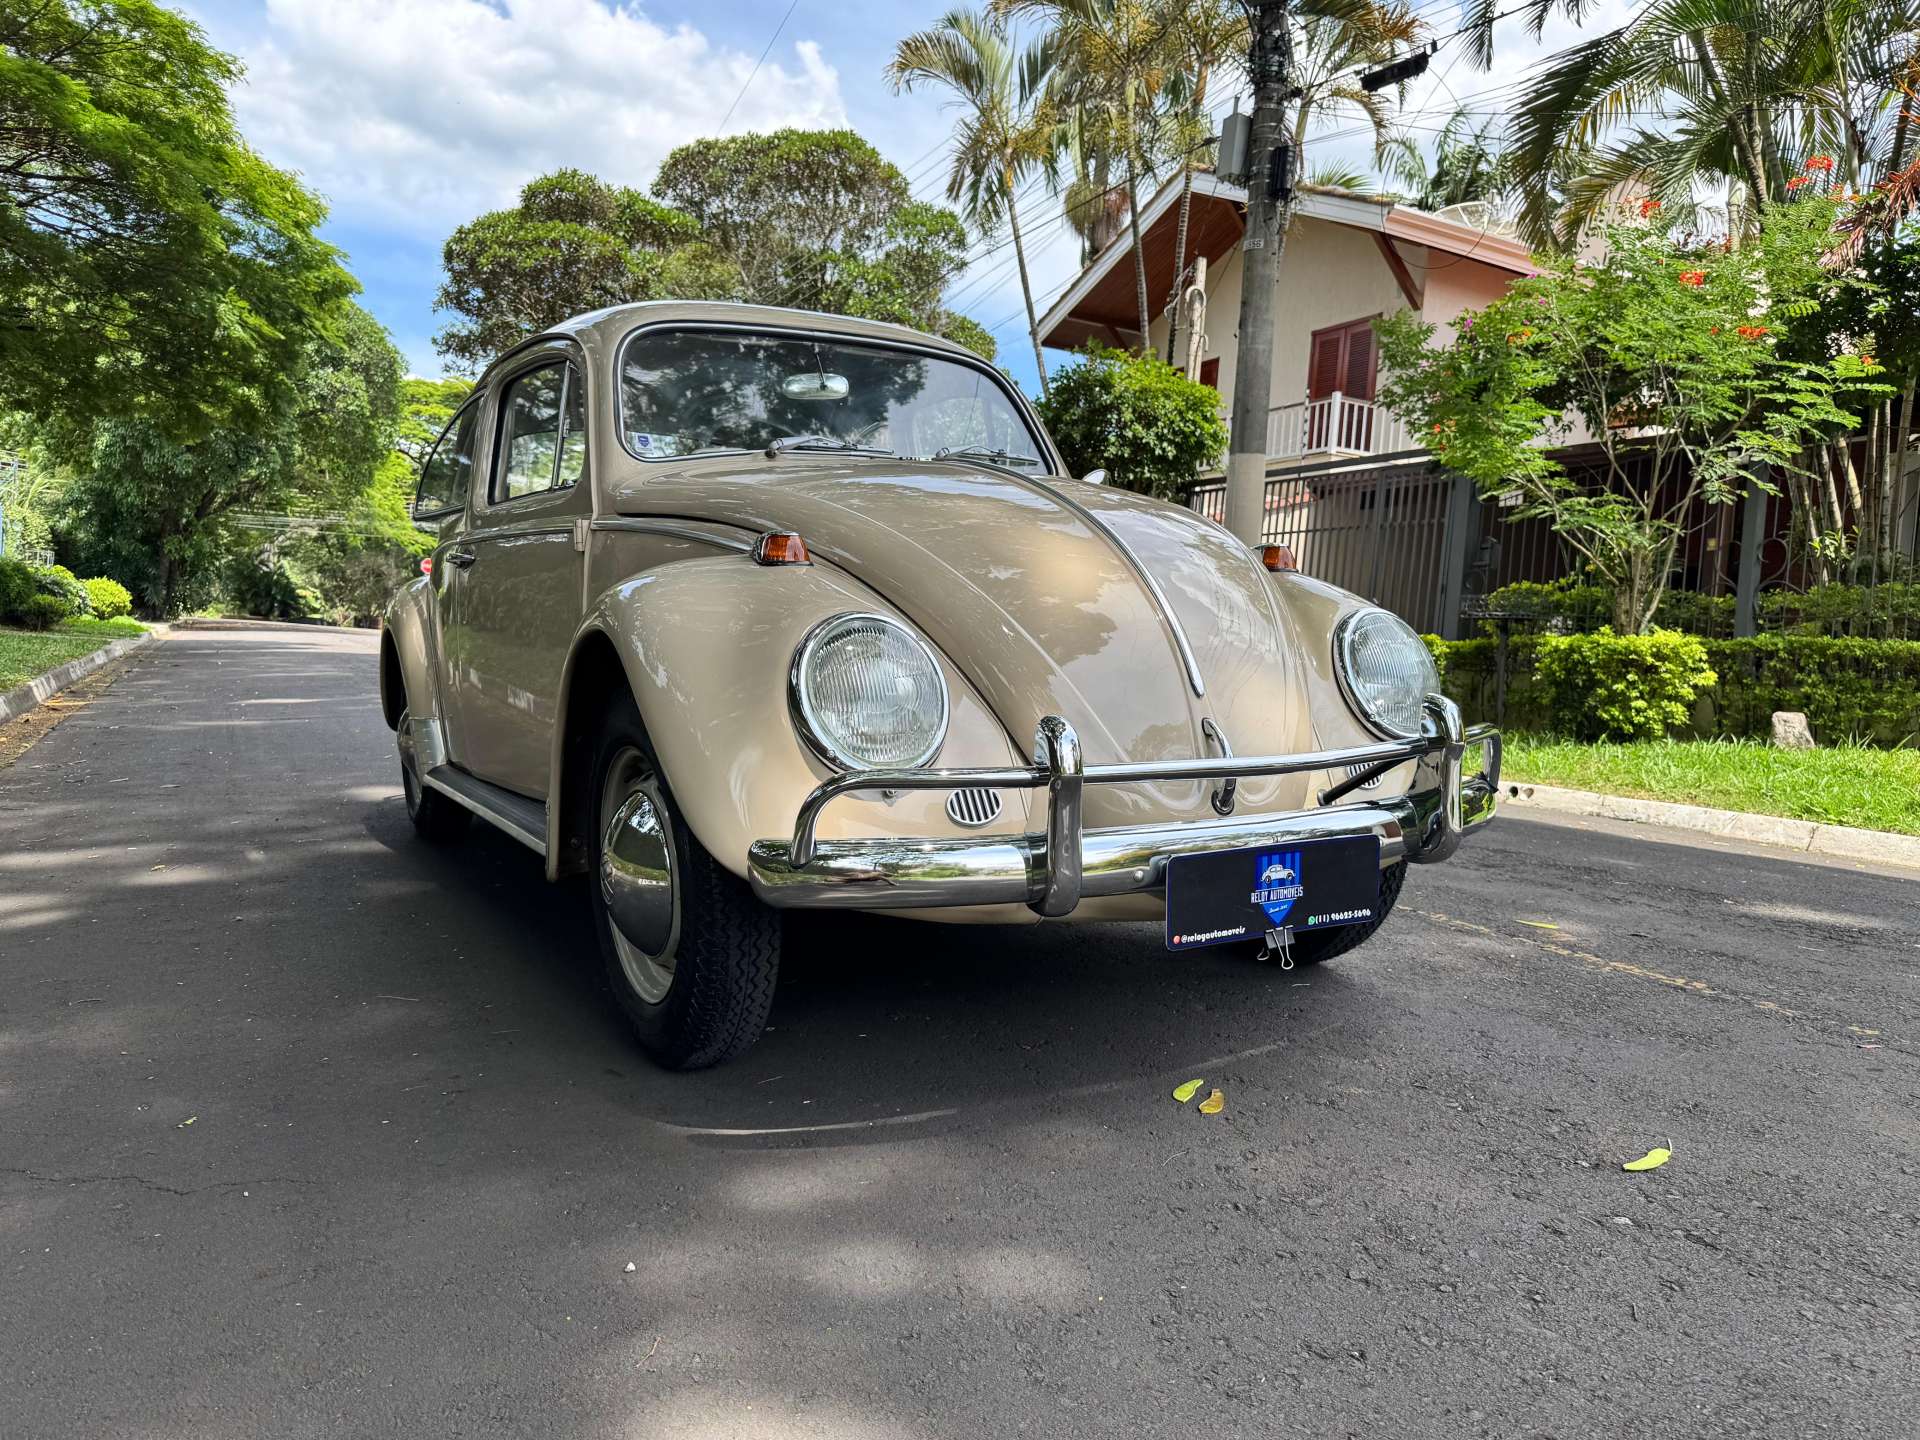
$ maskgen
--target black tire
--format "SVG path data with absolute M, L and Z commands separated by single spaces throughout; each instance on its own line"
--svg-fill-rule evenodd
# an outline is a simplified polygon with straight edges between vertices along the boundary
M 631 697 L 623 693 L 609 706 L 592 749 L 591 787 L 586 792 L 591 819 L 589 900 L 608 985 L 651 1059 L 667 1069 L 693 1071 L 737 1058 L 758 1040 L 770 1015 L 780 960 L 781 918 L 707 852 L 680 817 Z M 609 901 L 610 887 L 604 852 L 610 779 L 616 790 L 632 796 L 629 784 L 645 788 L 658 831 L 671 845 L 669 868 L 673 917 L 657 959 L 647 955 L 619 932 Z M 658 985 L 664 980 L 664 993 L 648 993 L 641 980 Z
M 1342 926 L 1327 930 L 1295 931 L 1291 947 L 1291 958 L 1295 966 L 1315 965 L 1347 953 L 1364 943 L 1379 929 L 1393 909 L 1406 877 L 1408 862 L 1403 860 L 1381 871 L 1379 904 L 1375 918 L 1364 924 Z M 1265 943 L 1249 948 L 1256 958 L 1265 954 Z
M 450 844 L 464 836 L 472 819 L 472 813 L 449 797 L 420 783 L 410 746 L 403 743 L 401 749 L 403 792 L 408 816 L 420 836 L 433 844 Z M 410 725 L 410 713 L 403 709 L 396 732 L 405 739 Z

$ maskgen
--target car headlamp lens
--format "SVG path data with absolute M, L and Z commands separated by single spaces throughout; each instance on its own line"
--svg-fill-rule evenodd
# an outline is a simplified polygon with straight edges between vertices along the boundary
M 927 646 L 901 624 L 883 616 L 854 614 L 836 617 L 815 628 L 796 652 L 792 687 L 795 712 L 804 737 L 829 761 L 845 769 L 911 768 L 927 763 L 938 751 L 948 723 L 948 694 L 940 666 Z
M 1335 631 L 1336 670 L 1350 704 L 1370 727 L 1388 738 L 1414 738 L 1421 733 L 1425 696 L 1440 689 L 1437 671 L 1426 645 L 1410 626 L 1388 611 L 1369 608 L 1351 613 L 1342 620 Z

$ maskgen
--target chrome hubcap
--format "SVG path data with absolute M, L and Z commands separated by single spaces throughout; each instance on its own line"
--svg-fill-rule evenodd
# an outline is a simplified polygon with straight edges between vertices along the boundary
M 672 985 L 679 926 L 679 910 L 668 814 L 652 767 L 638 750 L 629 748 L 617 755 L 608 770 L 599 810 L 601 845 L 598 881 L 621 967 L 636 992 L 648 1003 L 660 1003 Z

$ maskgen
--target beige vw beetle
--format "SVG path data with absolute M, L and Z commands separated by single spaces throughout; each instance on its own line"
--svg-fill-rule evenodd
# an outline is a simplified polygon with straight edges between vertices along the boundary
M 1366 940 L 1389 913 L 1409 862 L 1440 861 L 1495 810 L 1498 734 L 1464 730 L 1419 638 L 1396 617 L 1294 572 L 1190 511 L 1064 474 L 1060 456 L 1021 395 L 977 356 L 946 342 L 882 323 L 724 304 L 667 302 L 602 310 L 520 345 L 492 366 L 423 463 L 415 515 L 438 539 L 425 571 L 391 601 L 381 645 L 380 699 L 398 741 L 407 810 L 423 837 L 450 840 L 477 814 L 543 856 L 549 879 L 584 872 L 609 983 L 656 1061 L 689 1069 L 740 1055 L 761 1033 L 774 991 L 785 908 L 841 908 L 976 925 L 1072 919 L 1162 923 L 1170 950 L 1236 943 L 1285 965 L 1323 960 Z M 1471 745 L 1484 768 L 1462 773 Z

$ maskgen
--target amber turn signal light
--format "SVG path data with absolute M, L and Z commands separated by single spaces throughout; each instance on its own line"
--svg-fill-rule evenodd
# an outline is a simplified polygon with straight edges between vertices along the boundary
M 1263 567 L 1272 572 L 1289 572 L 1298 570 L 1298 563 L 1290 547 L 1285 544 L 1269 544 L 1261 547 L 1260 556 Z
M 803 538 L 796 532 L 766 532 L 758 538 L 751 553 L 754 563 L 765 566 L 811 565 L 811 558 Z

